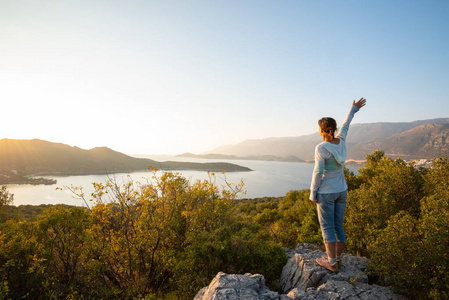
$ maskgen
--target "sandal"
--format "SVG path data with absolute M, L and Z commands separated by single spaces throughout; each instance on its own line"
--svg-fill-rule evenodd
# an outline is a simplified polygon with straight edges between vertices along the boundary
M 321 258 L 316 258 L 316 262 L 321 266 L 333 272 L 337 272 L 338 271 L 338 267 L 337 263 L 336 263 L 332 265 L 329 263 L 327 259 Z

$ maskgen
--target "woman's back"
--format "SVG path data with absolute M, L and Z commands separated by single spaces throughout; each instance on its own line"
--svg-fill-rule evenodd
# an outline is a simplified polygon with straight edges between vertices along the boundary
M 322 194 L 340 192 L 347 190 L 347 187 L 344 175 L 344 165 L 347 156 L 346 145 L 346 139 L 350 124 L 355 114 L 360 108 L 353 104 L 350 111 L 335 137 L 335 138 L 330 141 L 324 141 L 317 145 L 315 149 L 315 165 L 312 178 L 310 199 L 316 202 L 316 196 L 318 193 Z

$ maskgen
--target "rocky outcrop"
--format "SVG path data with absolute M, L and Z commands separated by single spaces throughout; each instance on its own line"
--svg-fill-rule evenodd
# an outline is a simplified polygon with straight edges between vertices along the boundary
M 315 259 L 326 255 L 325 253 L 318 250 L 313 245 L 307 244 L 301 244 L 294 250 L 287 251 L 289 259 L 282 271 L 280 283 L 280 291 L 292 299 L 349 299 L 353 300 L 360 299 L 406 299 L 396 294 L 389 288 L 373 284 L 373 285 L 368 284 L 367 266 L 370 259 L 344 254 L 342 256 L 342 268 L 336 273 L 327 270 L 316 263 Z
M 301 244 L 293 251 L 288 252 L 289 259 L 282 271 L 280 283 L 280 290 L 286 293 L 295 288 L 306 290 L 311 287 L 315 288 L 325 283 L 329 280 L 338 281 L 345 281 L 353 283 L 357 282 L 362 283 L 368 283 L 368 276 L 366 273 L 367 265 L 369 261 L 367 258 L 359 257 L 355 257 L 351 255 L 342 255 L 342 267 L 338 273 L 333 273 L 318 265 L 314 260 L 326 254 L 316 249 L 311 245 L 305 244 Z
M 229 275 L 222 272 L 219 272 L 208 287 L 201 289 L 195 297 L 194 300 L 219 299 L 246 299 L 250 300 L 263 299 L 281 299 L 279 294 L 276 292 L 270 291 L 265 285 L 265 280 L 263 276 L 258 274 L 254 275 L 248 273 L 244 275 L 237 275 L 235 274 Z M 287 297 L 283 297 L 282 299 L 288 299 Z
M 221 299 L 277 299 L 281 300 L 338 299 L 348 299 L 352 300 L 363 299 L 383 299 L 387 300 L 398 299 L 405 299 L 404 297 L 396 294 L 389 288 L 368 284 L 368 277 L 366 270 L 369 259 L 347 255 L 342 256 L 343 266 L 337 273 L 329 271 L 316 264 L 315 259 L 326 254 L 318 250 L 315 246 L 308 244 L 301 244 L 295 250 L 286 250 L 289 259 L 282 271 L 279 289 L 280 293 L 269 290 L 265 285 L 265 278 L 260 274 L 230 275 L 220 272 L 213 280 L 209 286 L 200 290 L 194 299 L 198 300 Z

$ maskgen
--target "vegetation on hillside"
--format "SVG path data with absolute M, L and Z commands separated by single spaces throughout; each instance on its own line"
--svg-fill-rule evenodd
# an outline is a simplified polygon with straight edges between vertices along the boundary
M 76 207 L 51 206 L 32 221 L 24 221 L 14 217 L 1 224 L 0 243 L 0 295 L 4 298 L 21 299 L 81 297 L 98 299 L 111 298 L 121 299 L 142 298 L 151 299 L 155 297 L 190 299 L 220 271 L 231 273 L 263 273 L 270 282 L 275 282 L 282 267 L 286 262 L 286 255 L 281 246 L 266 239 L 259 239 L 260 233 L 233 213 L 233 200 L 236 192 L 241 187 L 232 185 L 233 189 L 221 191 L 212 183 L 213 179 L 191 183 L 180 175 L 168 172 L 154 178 L 154 183 L 139 184 L 130 180 L 119 187 L 113 180 L 103 183 L 94 183 L 95 191 L 92 196 L 95 204 L 91 209 Z
M 449 299 L 449 159 L 445 157 L 437 157 L 430 168 L 416 168 L 413 163 L 406 164 L 402 159 L 392 159 L 385 156 L 383 151 L 377 150 L 367 156 L 367 164 L 358 170 L 357 175 L 346 169 L 345 173 L 349 191 L 344 227 L 347 235 L 346 252 L 371 258 L 370 270 L 377 276 L 380 283 L 392 286 L 399 292 L 413 299 Z M 285 197 L 277 199 L 265 199 L 265 201 L 238 201 L 237 210 L 260 227 L 262 231 L 269 233 L 270 240 L 287 247 L 293 247 L 300 242 L 312 242 L 323 246 L 315 206 L 308 200 L 309 190 L 290 191 Z
M 51 206 L 38 215 L 28 214 L 28 221 L 22 219 L 26 209 L 13 211 L 3 219 L 0 229 L 0 295 L 11 299 L 48 297 L 63 298 L 170 298 L 191 299 L 198 290 L 207 285 L 219 271 L 230 273 L 262 273 L 273 290 L 287 258 L 282 247 L 295 247 L 298 243 L 309 242 L 323 246 L 315 206 L 309 199 L 309 190 L 291 191 L 280 198 L 235 199 L 235 192 L 231 189 L 220 193 L 212 180 L 190 183 L 179 174 L 165 173 L 151 184 L 140 184 L 130 181 L 120 186 L 111 181 L 104 183 L 96 183 L 92 209 L 76 207 Z M 449 161 L 447 157 L 437 157 L 430 168 L 419 168 L 400 159 L 393 160 L 378 150 L 367 156 L 367 164 L 356 174 L 345 170 L 349 193 L 345 224 L 348 239 L 345 252 L 371 257 L 370 270 L 379 283 L 389 285 L 412 299 L 448 299 L 449 281 Z

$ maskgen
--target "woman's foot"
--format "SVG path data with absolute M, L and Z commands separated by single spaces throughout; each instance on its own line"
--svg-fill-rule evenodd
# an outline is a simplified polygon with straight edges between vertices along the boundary
M 327 259 L 321 258 L 317 258 L 316 260 L 317 264 L 318 264 L 323 267 L 333 272 L 337 272 L 338 271 L 338 267 L 337 263 L 336 263 L 332 265 L 329 263 Z

